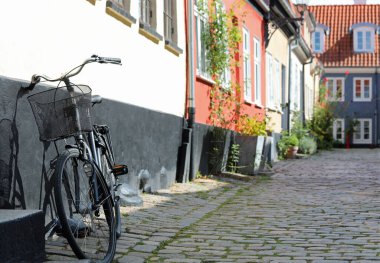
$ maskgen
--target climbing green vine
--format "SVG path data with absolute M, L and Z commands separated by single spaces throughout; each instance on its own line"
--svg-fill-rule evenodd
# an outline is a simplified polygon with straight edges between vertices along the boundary
M 220 126 L 224 128 L 231 128 L 230 125 L 237 123 L 240 115 L 240 110 L 241 90 L 239 84 L 231 78 L 226 78 L 226 71 L 232 75 L 235 71 L 234 69 L 238 66 L 239 43 L 241 42 L 241 33 L 235 11 L 239 9 L 241 1 L 237 1 L 227 10 L 223 9 L 223 0 L 211 0 L 210 5 L 208 0 L 202 0 L 198 2 L 198 8 L 200 15 L 204 16 L 208 18 L 208 23 L 206 23 L 205 28 L 202 32 L 202 40 L 205 46 L 207 59 L 209 63 L 207 70 L 215 83 L 210 91 L 210 106 L 209 104 L 210 114 L 209 119 L 212 125 L 216 126 Z

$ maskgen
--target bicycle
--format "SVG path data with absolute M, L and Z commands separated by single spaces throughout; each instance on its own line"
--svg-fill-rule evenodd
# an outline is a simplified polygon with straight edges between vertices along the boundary
M 40 82 L 59 82 L 56 88 L 37 93 L 28 97 L 36 121 L 41 141 L 53 141 L 58 155 L 51 162 L 51 167 L 54 172 L 53 177 L 54 201 L 55 215 L 45 227 L 45 238 L 51 237 L 55 234 L 63 240 L 66 239 L 76 256 L 81 259 L 87 258 L 99 262 L 111 262 L 115 254 L 117 238 L 121 235 L 121 226 L 119 197 L 117 193 L 119 175 L 128 174 L 128 169 L 126 165 L 116 165 L 108 126 L 92 124 L 91 117 L 91 107 L 102 102 L 101 96 L 91 96 L 91 89 L 85 85 L 77 85 L 71 82 L 70 78 L 80 73 L 85 65 L 96 62 L 122 65 L 119 58 L 108 58 L 94 55 L 81 64 L 56 79 L 50 78 L 44 75 L 33 75 L 31 82 L 26 89 L 31 90 Z M 64 139 L 66 149 L 62 152 L 58 151 L 57 141 Z M 68 143 L 71 138 L 75 139 L 73 143 Z M 63 82 L 66 86 L 59 86 Z

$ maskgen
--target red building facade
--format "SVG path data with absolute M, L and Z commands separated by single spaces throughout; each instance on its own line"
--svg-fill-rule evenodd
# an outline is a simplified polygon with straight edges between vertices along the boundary
M 207 25 L 211 18 L 204 14 L 202 7 L 199 7 L 202 1 L 194 1 L 194 7 L 193 25 L 192 29 L 194 38 L 192 42 L 193 50 L 193 75 L 194 101 L 195 113 L 194 120 L 196 123 L 222 127 L 232 130 L 239 131 L 239 121 L 243 116 L 250 117 L 254 117 L 259 120 L 263 120 L 265 116 L 265 100 L 266 96 L 265 85 L 265 14 L 269 9 L 264 1 L 255 1 L 223 0 L 223 6 L 216 6 L 228 14 L 229 23 L 233 22 L 241 39 L 236 44 L 236 49 L 230 67 L 226 68 L 219 80 L 216 80 L 215 76 L 210 76 L 209 67 L 211 67 L 210 62 L 207 57 L 207 50 L 203 35 L 204 30 L 208 30 Z M 208 8 L 216 8 L 211 3 L 215 0 L 210 0 Z M 229 52 L 232 52 L 233 47 L 229 47 Z

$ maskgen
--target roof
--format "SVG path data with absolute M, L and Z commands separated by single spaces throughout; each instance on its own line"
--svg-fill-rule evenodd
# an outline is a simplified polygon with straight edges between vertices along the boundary
M 363 23 L 371 23 L 380 26 L 380 5 L 327 5 L 325 6 L 309 6 L 309 11 L 314 13 L 317 23 L 327 26 L 330 30 L 330 34 L 325 37 L 325 51 L 321 54 L 316 54 L 317 58 L 321 60 L 325 67 L 380 67 L 380 34 L 375 34 L 375 53 L 354 53 L 353 44 L 353 35 L 350 29 L 354 24 Z

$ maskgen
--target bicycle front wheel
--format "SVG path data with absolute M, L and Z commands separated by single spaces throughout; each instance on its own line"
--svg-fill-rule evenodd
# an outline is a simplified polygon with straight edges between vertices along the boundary
M 67 240 L 76 256 L 81 259 L 89 259 L 96 262 L 111 262 L 115 253 L 116 245 L 115 222 L 112 203 L 112 199 L 105 181 L 96 165 L 81 158 L 78 149 L 67 149 L 58 159 L 55 174 L 55 181 L 54 190 L 58 216 L 62 230 L 62 234 Z

